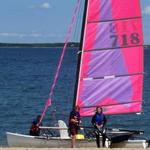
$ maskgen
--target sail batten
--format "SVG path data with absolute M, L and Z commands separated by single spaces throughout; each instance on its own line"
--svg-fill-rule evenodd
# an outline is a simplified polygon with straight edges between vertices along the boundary
M 132 103 L 136 103 L 140 102 L 140 103 L 142 102 L 138 100 L 134 100 L 134 101 L 131 102 L 131 101 L 123 103 L 115 104 L 111 104 L 101 105 L 101 107 L 105 107 L 112 106 L 122 105 L 123 104 L 124 105 Z M 88 108 L 92 108 L 92 107 L 96 108 L 98 106 L 84 106 L 79 108 L 82 108 L 80 109 Z
M 122 74 L 118 75 L 114 75 L 106 76 L 97 77 L 85 78 L 81 78 L 81 80 L 93 80 L 104 79 L 108 79 L 122 77 L 129 76 L 142 75 L 145 73 L 135 73 L 133 74 L 126 74 L 120 75 Z
M 116 105 L 104 106 L 100 106 L 102 107 L 105 114 L 109 114 L 114 115 L 118 114 L 115 110 L 116 109 L 121 112 L 119 114 L 127 114 L 131 113 L 131 109 L 133 114 L 134 113 L 141 112 L 142 107 L 141 102 L 134 102 L 136 103 L 131 103 Z M 93 110 L 97 109 L 96 108 L 96 105 L 95 107 L 83 108 L 81 106 L 81 112 L 82 116 L 89 116 L 93 115 Z M 109 113 L 105 111 L 107 110 L 109 109 Z
M 143 44 L 141 44 L 137 45 L 133 46 L 135 45 L 131 46 L 127 46 L 119 47 L 112 48 L 114 47 L 110 48 L 102 48 L 94 49 L 84 50 L 84 52 L 97 51 L 104 51 L 109 50 L 109 51 L 118 49 L 127 48 L 141 47 L 143 47 Z
M 89 116 L 93 114 L 96 106 L 100 106 L 104 107 L 104 113 L 109 114 L 135 113 L 141 111 L 142 98 L 143 76 L 144 65 L 143 64 L 143 43 L 142 24 L 140 6 L 140 0 L 132 0 L 132 4 L 130 0 L 88 0 L 87 13 L 86 17 L 84 35 L 81 54 L 81 58 L 79 74 L 77 91 L 76 100 L 76 105 L 79 105 L 81 108 L 81 116 Z
M 97 21 L 88 21 L 88 23 L 101 23 L 106 22 L 117 21 L 128 20 L 137 19 L 141 19 L 143 17 L 139 16 L 138 17 L 124 18 L 117 19 L 111 20 Z

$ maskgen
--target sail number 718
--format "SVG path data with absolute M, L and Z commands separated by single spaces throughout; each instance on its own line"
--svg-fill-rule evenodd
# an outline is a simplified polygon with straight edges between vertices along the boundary
M 133 33 L 132 33 L 129 35 L 125 34 L 119 35 L 111 35 L 110 37 L 112 41 L 112 46 L 113 48 L 118 47 L 122 47 L 132 45 L 136 45 L 140 43 L 140 41 L 139 34 L 135 32 Z

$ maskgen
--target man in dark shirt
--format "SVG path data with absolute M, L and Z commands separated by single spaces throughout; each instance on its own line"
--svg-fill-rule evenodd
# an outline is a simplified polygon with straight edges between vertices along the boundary
M 40 120 L 41 116 L 42 115 L 38 115 L 36 119 L 34 120 L 33 120 L 30 130 L 30 135 L 35 136 L 39 136 L 40 135 L 40 131 L 39 126 L 43 125 L 42 124 L 42 123 L 39 125 Z
M 72 146 L 70 147 L 74 148 L 76 143 L 76 136 L 78 132 L 79 128 L 79 124 L 81 120 L 80 119 L 80 115 L 79 110 L 80 110 L 79 106 L 75 106 L 75 108 L 71 111 L 69 119 L 69 129 L 72 140 L 72 144 L 71 142 Z
M 106 124 L 106 118 L 102 111 L 102 108 L 101 107 L 97 107 L 96 109 L 96 113 L 95 114 L 92 118 L 92 121 L 91 121 L 96 130 L 95 129 L 96 139 L 97 147 L 100 147 L 100 133 L 102 136 L 102 144 L 103 148 L 105 145 L 106 136 L 105 135 L 103 132 L 104 125 Z

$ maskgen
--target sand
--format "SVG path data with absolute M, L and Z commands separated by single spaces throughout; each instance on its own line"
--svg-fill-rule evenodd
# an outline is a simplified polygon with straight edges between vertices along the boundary
M 67 150 L 65 149 L 70 150 L 74 150 L 72 149 L 79 150 L 92 150 L 90 149 L 95 150 L 100 150 L 98 149 L 107 150 L 109 149 L 116 150 L 114 149 L 119 150 L 144 150 L 144 148 L 21 148 L 23 147 L 20 148 L 16 147 L 18 148 L 12 147 L 1 147 L 0 150 Z M 148 150 L 150 150 L 150 148 L 145 149 Z

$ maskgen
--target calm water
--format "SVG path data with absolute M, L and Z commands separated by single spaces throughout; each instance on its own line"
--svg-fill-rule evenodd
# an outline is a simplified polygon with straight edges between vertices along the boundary
M 6 146 L 6 138 L 5 131 L 24 133 L 28 133 L 28 130 L 33 119 L 37 114 L 41 114 L 48 96 L 51 85 L 53 80 L 60 55 L 61 49 L 52 48 L 50 49 L 38 48 L 40 49 L 18 49 L 0 49 L 0 123 L 0 145 Z M 63 119 L 67 121 L 69 112 L 72 107 L 72 103 L 75 80 L 76 69 L 77 55 L 77 49 L 68 49 L 64 59 L 63 66 L 62 66 L 58 82 L 53 95 L 53 104 L 48 111 L 45 119 L 44 120 L 44 125 L 51 125 L 56 122 L 56 118 L 59 119 Z M 143 99 L 144 97 L 143 107 L 143 111 L 142 115 L 134 115 L 112 116 L 108 116 L 108 126 L 136 129 L 145 130 L 147 138 L 150 138 L 149 118 L 150 114 L 149 108 L 150 102 L 150 62 L 150 50 L 145 50 L 145 69 L 144 88 Z

